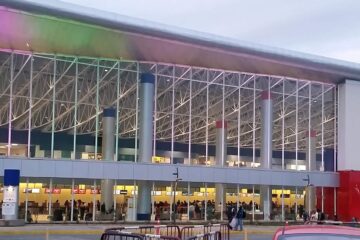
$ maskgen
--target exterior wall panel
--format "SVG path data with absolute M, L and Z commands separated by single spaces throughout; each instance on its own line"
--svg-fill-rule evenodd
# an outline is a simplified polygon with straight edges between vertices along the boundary
M 286 186 L 305 186 L 306 182 L 303 180 L 309 174 L 311 182 L 314 186 L 335 187 L 339 186 L 339 177 L 337 173 L 327 172 L 284 171 L 278 170 L 271 170 L 240 168 L 236 169 L 223 167 L 205 167 L 180 165 L 176 166 L 165 164 L 158 165 L 145 163 L 132 163 L 112 162 L 106 163 L 101 161 L 85 160 L 66 160 L 36 159 L 22 159 L 11 158 L 7 159 L 0 159 L 0 164 L 3 164 L 5 169 L 20 169 L 21 177 L 42 177 L 71 178 L 78 179 L 82 178 L 93 179 L 109 179 L 132 180 L 165 181 L 174 181 L 173 173 L 178 166 L 179 170 L 179 177 L 185 182 L 243 184 Z M 0 175 L 3 175 L 3 170 Z

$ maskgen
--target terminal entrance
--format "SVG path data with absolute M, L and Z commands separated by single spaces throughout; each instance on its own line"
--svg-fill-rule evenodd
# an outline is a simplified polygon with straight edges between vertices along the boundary
M 138 190 L 136 182 L 117 182 L 113 189 L 113 206 L 107 211 L 101 203 L 101 180 L 81 180 L 59 179 L 30 179 L 21 182 L 19 188 L 19 210 L 20 218 L 25 218 L 27 222 L 72 221 L 133 221 L 136 212 L 135 208 L 138 196 Z M 261 204 L 260 187 L 254 186 L 228 185 L 225 190 L 225 204 L 223 213 L 217 212 L 215 204 L 216 198 L 215 184 L 195 183 L 179 183 L 174 196 L 174 189 L 172 183 L 164 182 L 153 182 L 151 196 L 151 206 L 152 220 L 171 220 L 175 216 L 177 221 L 200 220 L 226 220 L 229 210 L 243 206 L 247 213 L 247 220 L 259 220 L 264 218 Z M 301 188 L 286 188 L 272 187 L 271 219 L 276 221 L 301 219 L 304 208 L 305 189 Z M 0 200 L 4 194 L 0 191 Z

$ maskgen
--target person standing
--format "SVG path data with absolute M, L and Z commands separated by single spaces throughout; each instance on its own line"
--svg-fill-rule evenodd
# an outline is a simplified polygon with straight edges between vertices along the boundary
M 237 223 L 235 229 L 236 230 L 244 231 L 243 230 L 243 220 L 245 217 L 245 212 L 242 206 L 240 206 L 238 210 L 236 215 Z

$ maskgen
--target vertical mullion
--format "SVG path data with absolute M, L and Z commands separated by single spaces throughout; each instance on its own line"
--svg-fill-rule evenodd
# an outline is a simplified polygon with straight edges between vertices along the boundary
M 254 201 L 255 203 L 254 199 L 255 201 L 254 194 L 255 188 L 253 184 L 252 186 L 252 219 L 253 223 L 255 219 L 254 213 L 255 215 L 255 204 Z
M 7 152 L 7 156 L 10 156 L 11 154 L 12 131 L 11 133 L 12 126 L 12 112 L 13 90 L 14 72 L 14 54 L 12 51 L 11 55 L 10 72 L 10 89 L 9 104 L 8 123 L 8 139 Z
M 116 214 L 117 206 L 116 208 L 117 202 L 117 196 L 116 191 L 117 185 L 117 181 L 115 178 L 113 189 L 113 197 L 114 213 L 114 221 L 118 220 L 117 219 Z M 96 191 L 97 192 L 95 188 L 94 191 Z
M 256 134 L 255 130 L 256 126 L 255 120 L 256 121 L 256 104 L 255 106 L 256 100 L 256 76 L 254 77 L 253 90 L 253 126 L 252 124 L 253 130 L 253 140 L 252 145 L 253 149 L 253 157 L 252 162 L 254 165 L 255 161 L 256 155 L 255 146 L 256 148 L 255 142 Z
M 156 216 L 154 215 L 156 215 L 155 206 L 155 183 L 153 180 L 152 185 L 151 199 L 152 211 L 151 210 L 152 215 Z
M 93 194 L 93 212 L 92 221 L 95 222 L 96 218 L 95 220 L 96 212 L 96 207 L 97 209 L 96 202 L 96 191 L 94 191 Z M 96 183 L 96 179 L 94 179 L 93 184 L 93 188 L 94 190 L 97 189 Z
M 321 115 L 321 147 L 321 170 L 324 171 L 325 171 L 324 164 L 324 84 L 322 84 L 322 98 Z
M 120 82 L 120 78 L 121 70 L 120 61 L 118 61 L 117 68 L 117 90 L 116 95 L 117 93 L 116 110 L 116 138 L 115 147 L 116 145 L 115 152 L 115 160 L 116 162 L 120 160 L 118 159 L 119 151 L 119 124 L 120 100 L 120 86 L 121 88 Z
M 209 125 L 209 71 L 207 68 L 206 73 L 207 71 L 206 82 L 207 85 L 206 90 L 206 124 L 205 141 L 206 148 L 205 151 L 205 157 L 206 161 L 205 162 L 207 166 L 210 162 L 209 163 L 208 147 Z
M 238 183 L 237 185 L 237 204 L 236 202 L 237 209 L 236 207 L 237 211 L 239 209 L 240 195 L 240 187 Z
M 190 208 L 189 210 L 190 204 L 190 193 L 191 189 L 190 186 L 190 182 L 188 182 L 187 187 L 187 212 L 188 220 L 190 220 Z
M 336 165 L 337 147 L 337 114 L 337 90 L 335 86 L 334 89 L 334 122 L 334 149 L 333 164 L 334 168 L 333 170 L 335 173 L 337 168 Z
M 237 132 L 238 138 L 237 147 L 238 145 L 237 160 L 237 164 L 239 168 L 240 166 L 240 151 L 241 143 L 240 145 L 241 123 L 241 80 L 241 75 L 240 73 L 238 74 L 239 78 L 238 80 L 239 84 L 238 102 L 238 130 Z M 237 202 L 237 209 L 239 208 Z M 239 186 L 238 187 L 239 189 Z
M 207 183 L 205 183 L 205 199 L 204 197 L 205 201 L 204 203 L 205 205 L 204 216 L 204 220 L 207 221 L 207 206 L 208 208 L 207 203 L 207 198 L 208 200 L 207 195 L 208 190 L 207 187 Z
M 139 66 L 139 62 L 137 62 L 136 81 L 136 107 L 135 124 L 135 152 L 134 161 L 137 162 L 138 152 L 138 124 L 139 106 L 139 75 L 140 77 L 139 70 L 140 72 Z
M 296 111 L 295 134 L 295 155 L 296 153 L 295 159 L 296 171 L 300 170 L 298 168 L 298 119 L 299 109 L 298 102 L 299 95 L 298 97 L 299 89 L 299 82 L 297 78 L 296 83 Z
M 52 178 L 50 178 L 49 187 L 49 193 L 48 198 L 49 196 L 48 211 L 48 215 L 51 216 L 52 214 L 51 215 L 52 209 L 52 191 L 53 187 L 52 184 L 53 186 Z
M 188 143 L 188 155 L 189 163 L 191 166 L 191 140 L 192 122 L 192 81 L 193 75 L 192 68 L 190 68 L 190 80 L 189 85 L 190 83 L 189 89 L 190 93 L 189 91 L 189 130 Z
M 285 209 L 284 202 L 284 186 L 282 186 L 282 190 L 281 203 L 282 204 L 281 209 L 281 216 L 283 222 L 285 219 L 285 211 L 284 207 Z
M 155 94 L 154 103 L 154 121 L 153 126 L 154 124 L 153 133 L 153 156 L 156 156 L 156 144 L 157 120 L 157 89 L 158 83 L 157 85 L 158 79 L 158 64 L 156 64 L 155 67 L 155 91 L 154 96 Z
M 170 198 L 170 207 L 169 211 L 170 213 L 169 220 L 172 221 L 173 219 L 172 220 L 173 216 L 173 207 L 174 209 L 173 205 L 175 204 L 173 201 L 173 194 L 177 194 L 174 191 L 174 185 L 172 181 L 170 184 L 170 191 L 171 189 Z
M 74 211 L 74 199 L 75 201 L 74 195 L 75 181 L 76 180 L 72 179 L 71 188 L 71 202 L 70 217 L 70 221 L 73 221 Z M 96 212 L 93 212 L 93 216 L 95 213 Z
M 321 166 L 321 170 L 324 171 L 325 171 L 324 162 L 324 84 L 322 84 L 322 110 L 321 117 L 322 115 L 321 130 L 321 162 L 322 160 Z M 324 189 L 325 188 L 321 187 L 321 211 L 324 212 Z
M 26 184 L 25 199 L 25 217 L 24 221 L 27 222 L 29 221 L 27 221 L 28 217 L 28 194 L 29 178 L 26 178 Z
M 100 76 L 100 72 L 99 59 L 97 59 L 97 70 L 96 89 L 96 111 L 95 128 L 95 154 L 94 159 L 97 160 L 98 146 L 98 137 L 99 113 L 100 112 L 99 107 L 99 88 Z
M 285 170 L 285 83 L 286 83 L 284 78 L 283 82 L 282 91 L 282 170 Z
M 171 125 L 171 164 L 174 164 L 174 159 L 173 161 L 174 155 L 174 128 L 175 116 L 174 112 L 175 106 L 175 65 L 173 66 L 172 77 L 172 102 Z
M 33 64 L 34 58 L 33 60 L 33 56 L 31 53 L 30 68 L 30 78 L 29 95 L 29 108 L 28 131 L 28 135 L 27 152 L 27 157 L 30 158 L 31 156 L 31 135 L 32 117 L 32 109 L 33 105 L 32 98 L 33 77 Z
M 222 126 L 221 130 L 222 132 L 221 137 L 222 135 L 221 144 L 221 166 L 224 166 L 225 164 L 225 155 L 224 157 L 225 150 L 224 146 L 225 138 L 225 132 L 227 129 L 225 130 L 225 72 L 223 72 L 222 87 Z M 221 220 L 223 219 L 222 216 L 223 212 L 224 204 L 225 199 L 222 200 L 221 216 Z
M 133 191 L 134 192 L 133 197 L 133 219 L 136 220 L 137 220 L 137 211 L 136 213 L 137 207 L 137 193 L 136 184 L 136 180 L 134 180 Z
M 298 209 L 298 202 L 296 197 L 295 200 L 295 220 L 297 215 Z M 295 192 L 295 196 L 299 195 L 298 194 L 298 188 L 296 185 Z
M 337 215 L 337 190 L 334 186 L 333 190 L 334 188 L 334 215 Z
M 51 132 L 51 157 L 53 160 L 54 156 L 54 140 L 55 122 L 55 110 L 56 104 L 55 106 L 56 94 L 56 77 L 57 65 L 56 54 L 54 57 L 53 75 L 53 91 L 52 100 L 52 115 Z
M 312 99 L 311 83 L 309 83 L 309 103 L 308 116 L 309 120 L 308 121 L 308 133 L 306 137 L 308 138 L 308 153 L 306 154 L 309 154 L 308 159 L 309 159 L 307 169 L 307 171 L 310 171 L 311 165 L 311 160 L 312 162 L 311 155 L 312 151 L 311 146 L 311 119 Z
M 75 106 L 74 111 L 74 123 L 73 140 L 73 149 L 74 159 L 76 159 L 76 146 L 77 128 L 77 119 L 78 101 L 78 59 L 76 56 L 75 62 L 76 60 L 75 67 L 75 82 L 74 103 Z

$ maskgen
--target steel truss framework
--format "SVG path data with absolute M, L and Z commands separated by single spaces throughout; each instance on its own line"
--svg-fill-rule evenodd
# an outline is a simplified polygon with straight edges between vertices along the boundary
M 154 117 L 154 139 L 165 141 L 208 145 L 215 144 L 215 121 L 225 119 L 228 123 L 228 145 L 236 147 L 259 148 L 261 143 L 261 91 L 271 91 L 273 98 L 273 141 L 274 149 L 286 151 L 305 151 L 307 142 L 307 132 L 312 129 L 317 131 L 317 147 L 320 154 L 326 148 L 334 148 L 336 144 L 336 86 L 332 84 L 316 82 L 279 76 L 273 76 L 169 64 L 68 56 L 36 54 L 2 50 L 0 54 L 0 127 L 32 131 L 39 130 L 52 133 L 52 147 L 56 141 L 55 132 L 67 132 L 74 135 L 74 147 L 76 142 L 76 134 L 90 134 L 101 135 L 101 117 L 102 109 L 112 106 L 117 109 L 117 136 L 123 138 L 137 138 L 138 126 L 139 73 L 147 71 L 152 72 L 156 77 Z

